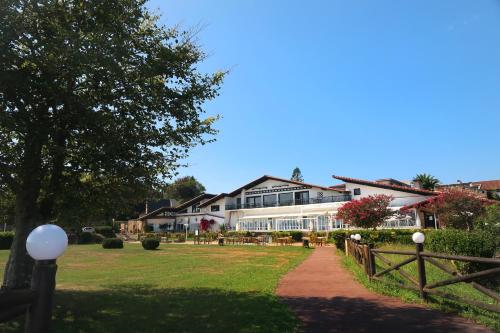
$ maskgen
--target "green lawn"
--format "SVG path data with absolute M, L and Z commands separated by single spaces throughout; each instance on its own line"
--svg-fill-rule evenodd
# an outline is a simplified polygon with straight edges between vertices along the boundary
M 366 276 L 363 269 L 358 265 L 352 257 L 347 257 L 342 254 L 344 266 L 352 272 L 358 281 L 373 291 L 392 296 L 396 296 L 408 302 L 415 303 L 421 303 L 418 292 L 410 290 L 399 288 L 390 284 L 395 282 L 409 285 L 410 283 L 395 271 L 383 276 L 383 279 L 390 283 L 385 283 L 374 280 L 370 282 Z M 444 311 L 456 313 L 462 316 L 488 326 L 500 332 L 500 314 L 485 310 L 472 306 L 444 299 L 440 297 L 429 295 L 429 306 Z M 487 303 L 494 304 L 492 299 L 484 295 L 466 283 L 459 283 L 451 285 L 437 288 L 438 290 L 462 297 Z M 450 275 L 442 271 L 426 261 L 425 265 L 426 271 L 427 283 L 431 283 L 450 278 Z M 385 249 L 415 251 L 415 246 L 395 245 L 384 245 L 376 248 Z M 403 266 L 403 270 L 416 278 L 418 277 L 416 262 Z M 399 255 L 381 254 L 395 264 L 408 258 L 408 256 Z M 388 267 L 376 258 L 377 273 Z M 441 263 L 448 265 L 452 268 L 451 263 L 441 259 Z
M 216 331 L 221 332 L 293 332 L 298 322 L 287 308 L 279 302 L 274 292 L 280 277 L 306 258 L 310 251 L 299 247 L 219 246 L 161 245 L 157 251 L 146 251 L 138 244 L 125 244 L 125 249 L 103 250 L 100 245 L 84 245 L 70 246 L 66 252 L 58 261 L 56 304 L 53 325 L 53 332 L 67 332 L 70 327 L 72 332 L 198 332 Z M 0 327 L 0 332 L 23 331 L 16 323 L 10 323 L 8 327 Z M 0 270 L 1 274 L 9 251 L 0 251 Z

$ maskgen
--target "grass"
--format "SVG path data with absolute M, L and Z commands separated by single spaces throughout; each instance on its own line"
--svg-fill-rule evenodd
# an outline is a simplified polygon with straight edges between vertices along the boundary
M 400 283 L 408 285 L 410 283 L 394 270 L 382 277 L 387 283 L 374 280 L 370 281 L 364 272 L 363 268 L 357 264 L 353 258 L 342 255 L 342 261 L 344 266 L 351 271 L 357 280 L 370 290 L 386 295 L 398 297 L 407 302 L 412 303 L 422 303 L 417 291 L 407 290 L 388 283 Z M 487 326 L 500 333 L 500 314 L 481 309 L 477 307 L 445 299 L 439 296 L 429 295 L 428 306 L 443 311 L 457 314 Z M 458 283 L 449 286 L 439 287 L 438 290 L 469 299 L 483 302 L 493 304 L 493 300 L 476 290 L 466 283 Z M 427 283 L 431 283 L 450 278 L 450 275 L 442 271 L 426 261 L 425 265 L 426 271 Z M 414 246 L 398 245 L 388 245 L 379 246 L 378 248 L 389 250 L 407 250 L 414 251 Z M 403 270 L 416 278 L 418 277 L 416 261 L 404 266 Z M 388 258 L 391 262 L 396 263 L 401 262 L 409 256 L 383 254 L 384 257 Z M 377 273 L 388 267 L 376 258 Z M 451 264 L 443 260 L 440 262 L 450 266 Z
M 216 246 L 162 245 L 156 251 L 146 251 L 138 244 L 126 244 L 124 249 L 105 250 L 99 245 L 84 245 L 70 246 L 66 252 L 58 261 L 57 287 L 53 325 L 53 332 L 67 332 L 69 327 L 72 332 L 197 332 L 217 331 L 224 332 L 294 332 L 298 322 L 286 306 L 280 303 L 274 292 L 280 277 L 304 260 L 311 251 L 298 247 Z M 22 324 L 12 322 L 0 328 L 0 332 L 22 331 Z M 7 259 L 8 251 L 0 251 L 0 275 Z

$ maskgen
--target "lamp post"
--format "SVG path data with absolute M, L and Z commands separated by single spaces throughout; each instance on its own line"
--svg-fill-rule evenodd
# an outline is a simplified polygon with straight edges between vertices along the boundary
M 55 279 L 57 268 L 56 259 L 63 254 L 68 244 L 68 237 L 64 230 L 58 226 L 51 224 L 46 224 L 35 228 L 29 235 L 26 241 L 26 248 L 28 253 L 35 261 L 32 276 L 31 287 L 38 295 L 29 310 L 26 319 L 26 331 L 31 333 L 40 332 L 48 332 L 52 315 L 53 300 L 53 296 L 55 288 Z
M 412 239 L 416 245 L 416 259 L 418 271 L 420 297 L 425 301 L 427 297 L 427 293 L 424 290 L 426 283 L 426 279 L 425 264 L 424 260 L 421 256 L 421 252 L 423 251 L 423 244 L 425 240 L 425 235 L 420 232 L 416 232 L 412 235 Z

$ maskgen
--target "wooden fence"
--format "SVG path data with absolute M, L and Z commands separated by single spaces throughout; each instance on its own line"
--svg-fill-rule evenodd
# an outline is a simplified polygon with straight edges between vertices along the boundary
M 53 295 L 55 287 L 55 278 L 57 269 L 56 260 L 40 260 L 35 262 L 31 284 L 31 288 L 27 289 L 12 290 L 8 289 L 0 289 L 0 323 L 12 320 L 23 315 L 26 315 L 25 326 L 25 332 L 30 333 L 45 333 L 49 331 L 51 317 L 53 304 Z
M 500 313 L 500 297 L 498 293 L 478 283 L 477 280 L 486 277 L 500 277 L 500 259 L 494 258 L 471 257 L 425 252 L 423 248 L 423 244 L 416 244 L 416 251 L 399 251 L 375 249 L 372 244 L 362 244 L 358 241 L 346 238 L 345 243 L 346 254 L 353 257 L 357 263 L 363 267 L 365 272 L 370 279 L 379 280 L 385 283 L 391 283 L 380 278 L 393 271 L 397 271 L 402 278 L 409 282 L 409 284 L 402 284 L 394 283 L 399 287 L 418 291 L 422 299 L 426 300 L 428 294 L 433 294 L 456 301 L 476 306 L 481 308 Z M 470 284 L 474 288 L 483 294 L 494 300 L 495 305 L 464 298 L 435 289 L 441 287 L 461 282 L 465 282 Z M 481 271 L 463 275 L 441 263 L 438 259 L 444 259 L 456 261 L 487 264 L 492 267 Z M 429 263 L 450 275 L 449 279 L 444 280 L 428 284 L 425 267 L 425 262 Z M 416 260 L 418 273 L 416 278 L 412 276 L 401 268 Z M 398 263 L 391 262 L 384 254 L 393 254 L 397 255 L 408 256 L 408 258 Z M 376 258 L 387 267 L 377 273 L 377 265 Z

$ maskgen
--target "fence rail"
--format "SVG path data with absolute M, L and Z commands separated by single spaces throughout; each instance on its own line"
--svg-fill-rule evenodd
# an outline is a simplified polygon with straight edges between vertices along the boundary
M 409 284 L 404 284 L 392 283 L 402 288 L 418 291 L 422 300 L 427 300 L 427 295 L 432 294 L 453 300 L 476 306 L 481 308 L 500 313 L 500 296 L 497 292 L 486 287 L 476 281 L 485 277 L 500 277 L 500 259 L 496 258 L 489 258 L 461 256 L 427 252 L 423 252 L 423 244 L 416 244 L 416 249 L 414 252 L 410 251 L 398 251 L 375 249 L 372 244 L 362 244 L 358 241 L 346 238 L 345 243 L 346 255 L 352 256 L 359 265 L 363 266 L 365 272 L 370 280 L 377 280 L 386 283 L 391 283 L 381 278 L 381 277 L 396 270 Z M 465 298 L 435 289 L 441 287 L 462 282 L 469 283 L 472 287 L 493 300 L 495 304 L 491 304 Z M 468 274 L 462 274 L 448 267 L 435 259 L 442 259 L 487 264 L 498 267 L 489 268 L 481 271 Z M 432 283 L 427 283 L 427 276 L 425 268 L 425 262 L 429 263 L 453 277 Z M 411 263 L 416 261 L 419 275 L 415 278 L 401 268 Z M 409 256 L 404 260 L 396 264 L 383 255 L 390 254 Z M 388 267 L 377 273 L 377 267 L 376 258 Z

